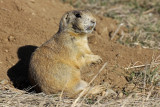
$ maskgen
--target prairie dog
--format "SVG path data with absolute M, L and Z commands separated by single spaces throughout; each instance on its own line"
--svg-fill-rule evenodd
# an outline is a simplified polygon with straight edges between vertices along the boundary
M 30 80 L 33 85 L 37 84 L 37 90 L 42 91 L 47 94 L 51 94 L 60 92 L 63 90 L 66 95 L 70 97 L 73 97 L 79 93 L 83 90 L 88 87 L 88 83 L 82 80 L 81 79 L 81 74 L 80 72 L 81 68 L 85 66 L 85 65 L 89 65 L 93 63 L 98 63 L 102 61 L 101 57 L 93 54 L 88 45 L 87 34 L 92 32 L 95 27 L 96 23 L 96 20 L 90 12 L 86 10 L 82 10 L 78 11 L 74 10 L 75 11 L 70 11 L 64 14 L 60 21 L 59 28 L 58 32 L 49 40 L 43 44 L 38 48 L 36 50 L 32 55 L 30 62 L 29 70 L 29 74 Z M 94 86 L 89 92 L 89 94 L 94 94 L 99 93 L 104 89 L 100 86 Z

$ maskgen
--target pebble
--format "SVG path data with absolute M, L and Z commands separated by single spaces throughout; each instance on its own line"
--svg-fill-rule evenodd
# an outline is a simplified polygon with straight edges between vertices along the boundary
M 3 80 L 2 81 L 1 79 L 0 84 L 4 85 L 8 84 L 9 81 L 5 79 Z
M 15 41 L 15 38 L 13 36 L 9 36 L 8 39 L 9 42 L 14 41 Z
M 125 91 L 130 91 L 134 89 L 135 88 L 135 84 L 131 83 L 130 85 L 129 83 L 125 89 Z
M 105 96 L 108 96 L 112 94 L 113 95 L 117 95 L 117 93 L 111 89 L 107 89 L 106 92 Z
M 123 93 L 121 91 L 118 96 L 120 98 L 124 97 L 123 96 Z
M 9 53 L 8 52 L 10 51 L 6 49 L 5 52 Z

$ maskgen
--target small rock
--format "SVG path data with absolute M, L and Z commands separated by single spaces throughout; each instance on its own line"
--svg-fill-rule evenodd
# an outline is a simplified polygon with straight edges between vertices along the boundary
M 135 88 L 135 84 L 131 83 L 130 85 L 129 83 L 125 89 L 125 91 L 131 91 Z
M 121 91 L 118 96 L 120 98 L 124 97 L 123 96 L 123 93 Z
M 117 95 L 117 93 L 111 89 L 107 89 L 105 95 L 105 96 L 116 95 Z
M 9 53 L 8 52 L 10 51 L 6 49 L 5 52 Z
M 106 94 L 106 92 L 104 90 L 102 93 L 102 96 L 105 96 Z
M 9 36 L 8 39 L 9 42 L 14 41 L 15 41 L 15 38 L 13 36 Z
M 8 84 L 9 81 L 5 79 L 3 80 L 1 80 L 0 84 L 4 85 Z

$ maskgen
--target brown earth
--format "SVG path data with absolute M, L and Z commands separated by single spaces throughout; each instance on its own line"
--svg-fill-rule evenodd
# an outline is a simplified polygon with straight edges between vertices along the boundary
M 28 84 L 27 76 L 29 59 L 31 54 L 37 46 L 39 46 L 47 40 L 57 32 L 58 28 L 59 21 L 61 17 L 66 11 L 73 10 L 73 8 L 67 4 L 63 4 L 57 0 L 0 0 L 0 51 L 1 49 L 0 56 L 0 81 L 6 79 L 11 80 L 10 84 L 20 89 L 24 89 Z M 143 64 L 150 63 L 153 55 L 158 56 L 160 53 L 160 51 L 156 50 L 148 49 L 144 49 L 139 46 L 135 47 L 127 47 L 115 42 L 110 40 L 110 36 L 116 31 L 118 25 L 115 20 L 109 18 L 105 18 L 101 16 L 97 16 L 97 25 L 95 30 L 89 37 L 89 44 L 91 49 L 94 53 L 99 55 L 104 59 L 102 64 L 96 65 L 89 67 L 84 68 L 82 71 L 82 78 L 89 82 L 102 66 L 104 62 L 108 62 L 108 64 L 105 68 L 95 80 L 92 84 L 100 84 L 109 83 L 115 90 L 124 88 L 128 81 L 125 78 L 126 71 L 123 68 L 135 63 L 135 62 L 139 61 Z M 119 32 L 115 37 L 121 36 L 121 32 L 123 31 L 127 33 L 127 30 L 123 28 Z

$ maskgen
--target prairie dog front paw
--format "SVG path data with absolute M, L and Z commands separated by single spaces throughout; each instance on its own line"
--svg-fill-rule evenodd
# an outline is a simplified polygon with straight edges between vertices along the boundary
M 103 61 L 101 57 L 97 55 L 94 55 L 93 60 L 91 64 L 99 64 L 103 62 L 101 61 Z
M 96 55 L 94 55 L 86 54 L 85 56 L 86 62 L 88 65 L 97 64 L 98 63 L 102 63 L 102 58 L 100 56 Z

